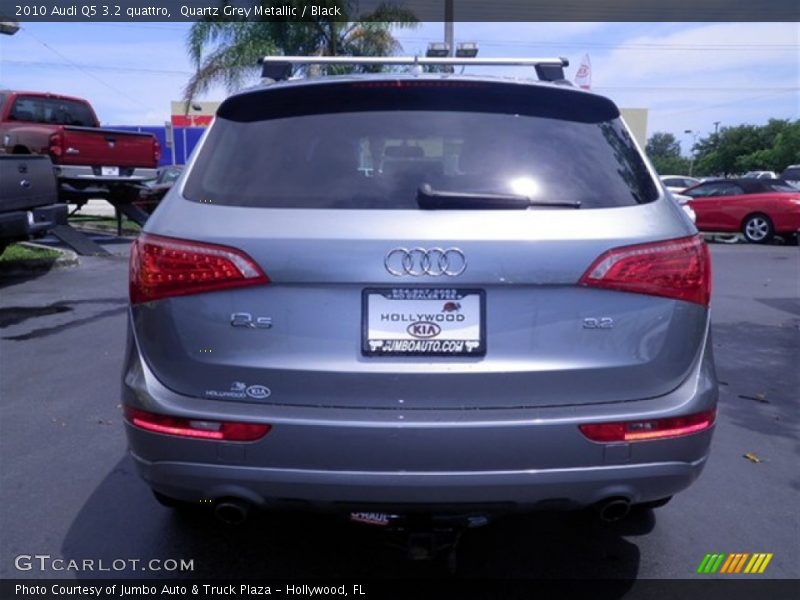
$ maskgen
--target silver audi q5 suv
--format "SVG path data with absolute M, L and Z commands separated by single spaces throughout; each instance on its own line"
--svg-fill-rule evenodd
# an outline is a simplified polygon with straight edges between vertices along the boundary
M 373 515 L 470 511 L 507 512 L 600 505 L 619 517 L 632 505 L 659 505 L 695 481 L 708 458 L 718 394 L 709 333 L 710 264 L 708 250 L 690 220 L 665 191 L 610 99 L 560 83 L 445 74 L 390 74 L 275 81 L 225 99 L 182 177 L 144 227 L 131 252 L 129 332 L 122 387 L 128 444 L 139 473 L 163 503 L 176 505 L 201 501 L 216 503 L 234 521 L 250 507 L 266 509 L 288 506 L 340 512 L 371 511 Z

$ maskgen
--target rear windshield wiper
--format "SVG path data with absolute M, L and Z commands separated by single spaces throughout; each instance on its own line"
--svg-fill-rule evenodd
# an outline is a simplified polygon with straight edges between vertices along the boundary
M 419 187 L 417 195 L 417 201 L 420 208 L 428 210 L 488 209 L 493 210 L 522 210 L 532 207 L 562 207 L 578 209 L 582 206 L 580 201 L 537 201 L 527 196 L 511 194 L 496 193 L 448 191 L 435 190 L 426 182 Z

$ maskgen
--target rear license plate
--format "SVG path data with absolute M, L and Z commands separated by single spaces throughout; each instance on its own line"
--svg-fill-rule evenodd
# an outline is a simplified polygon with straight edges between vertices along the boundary
M 398 519 L 398 515 L 394 515 L 385 513 L 367 512 L 350 512 L 350 521 L 372 525 L 381 526 L 385 527 L 391 524 L 391 522 Z
M 101 174 L 104 176 L 119 176 L 119 167 L 108 167 L 104 166 L 102 167 L 101 168 Z
M 362 353 L 368 356 L 393 356 L 404 355 L 427 356 L 480 356 L 486 353 L 485 318 L 485 294 L 484 290 L 440 288 L 384 288 L 386 289 L 364 289 L 362 299 Z

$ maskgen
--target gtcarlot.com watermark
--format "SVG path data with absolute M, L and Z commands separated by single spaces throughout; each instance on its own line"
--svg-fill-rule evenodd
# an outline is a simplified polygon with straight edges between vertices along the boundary
M 194 559 L 161 559 L 157 558 L 146 560 L 131 558 L 120 558 L 111 560 L 103 559 L 64 559 L 45 554 L 22 554 L 15 557 L 14 562 L 15 569 L 19 571 L 58 572 L 120 572 L 127 571 L 150 572 L 189 572 L 194 571 Z

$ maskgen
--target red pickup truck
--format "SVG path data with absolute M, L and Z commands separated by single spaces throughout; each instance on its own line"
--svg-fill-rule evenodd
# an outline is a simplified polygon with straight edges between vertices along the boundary
M 37 154 L 49 156 L 53 164 L 59 187 L 60 200 L 81 204 L 91 197 L 102 197 L 114 202 L 127 202 L 138 198 L 139 183 L 155 178 L 161 150 L 157 139 L 151 134 L 100 128 L 98 119 L 90 104 L 84 99 L 46 93 L 0 90 L 0 154 Z

